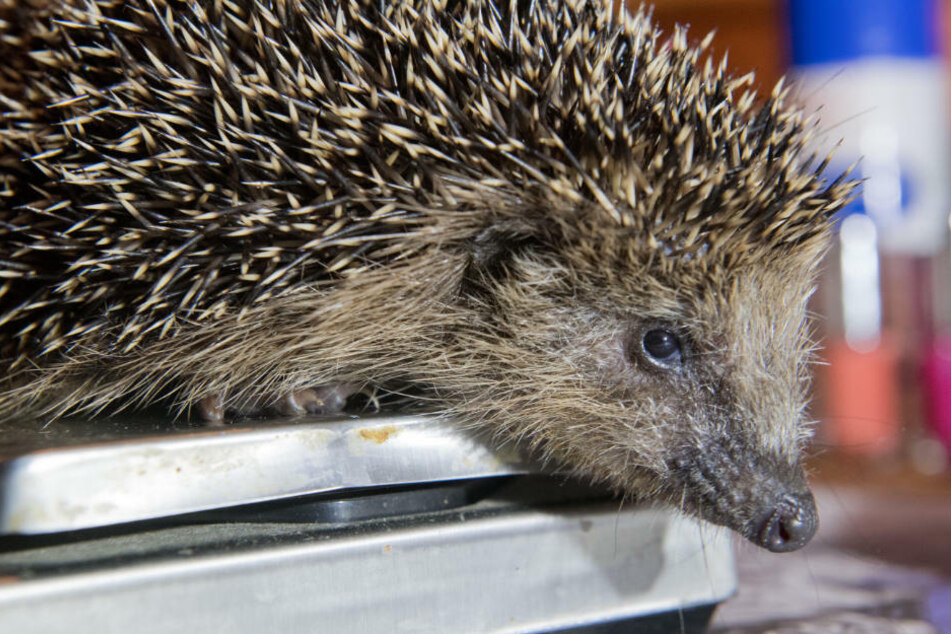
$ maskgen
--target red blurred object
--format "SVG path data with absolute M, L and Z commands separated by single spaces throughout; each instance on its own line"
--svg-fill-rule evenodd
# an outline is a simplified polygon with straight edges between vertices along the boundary
M 825 374 L 826 405 L 826 417 L 832 424 L 827 426 L 828 440 L 839 449 L 855 454 L 882 455 L 895 451 L 899 445 L 900 420 L 897 381 L 898 351 L 886 338 L 868 352 L 857 351 L 842 341 L 830 343 L 825 351 L 829 365 Z M 946 367 L 951 370 L 951 363 Z
M 930 424 L 934 432 L 946 447 L 951 447 L 951 337 L 945 337 L 934 341 L 929 355 L 924 361 L 925 404 Z

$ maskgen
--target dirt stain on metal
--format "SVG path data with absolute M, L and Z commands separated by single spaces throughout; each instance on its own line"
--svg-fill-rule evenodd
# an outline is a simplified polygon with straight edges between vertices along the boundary
M 391 436 L 395 436 L 399 431 L 397 427 L 390 425 L 372 429 L 363 428 L 359 430 L 359 436 L 365 440 L 381 444 L 387 441 Z

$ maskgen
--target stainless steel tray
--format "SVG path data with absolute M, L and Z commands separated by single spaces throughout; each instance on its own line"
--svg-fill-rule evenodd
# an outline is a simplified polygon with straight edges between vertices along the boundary
M 516 504 L 490 499 L 462 509 L 340 526 L 305 524 L 210 524 L 173 527 L 0 554 L 0 631 L 57 634 L 177 634 L 181 632 L 216 632 L 232 634 L 285 633 L 412 634 L 550 632 L 601 625 L 585 632 L 700 632 L 703 625 L 688 627 L 704 606 L 708 618 L 713 605 L 732 595 L 736 583 L 729 537 L 723 531 L 707 529 L 672 513 L 645 508 L 619 509 L 616 502 L 579 502 L 564 504 Z M 62 569 L 34 571 L 55 560 Z M 10 576 L 11 566 L 28 573 Z
M 307 418 L 211 428 L 146 418 L 64 421 L 46 425 L 24 422 L 0 423 L 0 534 L 33 534 L 75 530 L 197 512 L 323 492 L 382 486 L 469 479 L 525 473 L 532 467 L 514 448 L 492 448 L 486 441 L 446 423 L 419 416 L 382 417 Z
M 144 418 L 62 422 L 46 426 L 13 422 L 0 425 L 0 632 L 92 633 L 263 632 L 542 632 L 605 625 L 596 631 L 701 632 L 715 604 L 733 594 L 736 583 L 729 535 L 666 511 L 643 507 L 623 508 L 591 489 L 575 491 L 561 480 L 534 474 L 539 469 L 513 447 L 499 448 L 448 423 L 418 416 L 302 419 L 210 428 Z

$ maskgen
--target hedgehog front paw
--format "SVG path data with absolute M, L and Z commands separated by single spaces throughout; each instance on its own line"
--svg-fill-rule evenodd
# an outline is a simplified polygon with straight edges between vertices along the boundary
M 354 386 L 347 384 L 338 384 L 298 390 L 286 394 L 277 401 L 273 408 L 280 414 L 289 416 L 307 414 L 329 414 L 338 413 L 343 410 L 350 395 L 357 391 Z
M 258 417 L 269 413 L 285 416 L 297 416 L 307 414 L 334 414 L 343 411 L 350 396 L 359 390 L 354 386 L 349 384 L 335 384 L 297 390 L 289 392 L 275 399 L 270 399 L 270 405 L 262 405 L 243 408 L 228 407 L 223 393 L 219 392 L 201 398 L 195 404 L 199 419 L 209 426 L 219 426 L 225 424 L 228 413 L 241 417 Z

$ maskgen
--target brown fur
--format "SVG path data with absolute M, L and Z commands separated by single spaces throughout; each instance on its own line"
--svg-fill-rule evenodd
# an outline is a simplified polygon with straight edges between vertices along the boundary
M 375 16 L 376 3 L 226 4 L 139 2 L 55 3 L 47 10 L 18 10 L 5 24 L 21 36 L 0 67 L 27 78 L 0 122 L 0 159 L 6 191 L 0 212 L 0 356 L 11 366 L 0 395 L 0 413 L 32 410 L 52 417 L 171 399 L 182 408 L 219 393 L 233 411 L 258 407 L 279 395 L 315 385 L 345 383 L 385 390 L 411 388 L 441 414 L 532 445 L 540 454 L 629 495 L 660 497 L 753 538 L 764 500 L 805 486 L 799 464 L 809 349 L 804 310 L 831 213 L 841 206 L 849 188 L 822 182 L 821 167 L 804 155 L 803 117 L 783 105 L 780 89 L 758 110 L 740 90 L 746 84 L 706 65 L 680 32 L 666 45 L 642 14 L 613 23 L 597 2 L 542 2 L 512 31 L 509 8 L 476 2 L 447 7 L 429 0 L 387 6 L 388 23 Z M 639 347 L 644 331 L 659 324 L 676 331 L 684 345 L 684 366 L 674 372 L 654 366 Z

